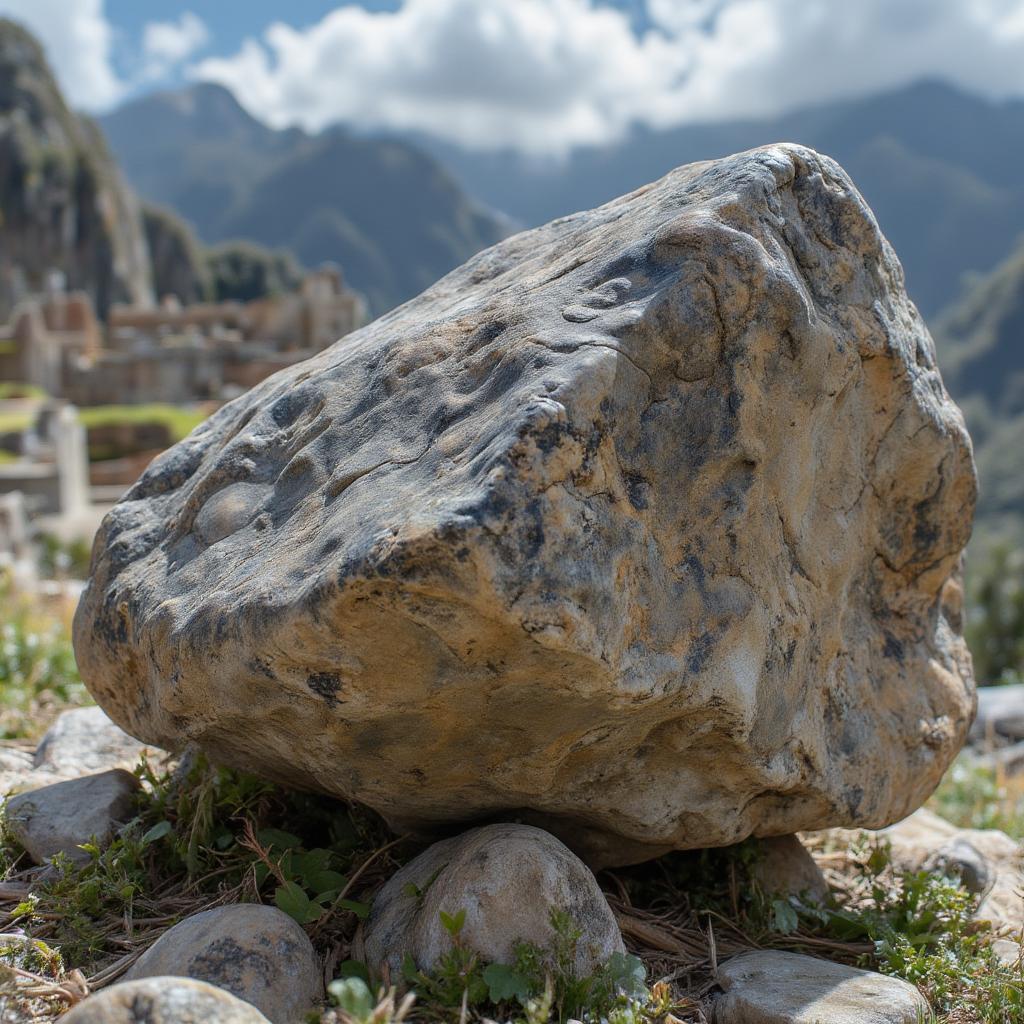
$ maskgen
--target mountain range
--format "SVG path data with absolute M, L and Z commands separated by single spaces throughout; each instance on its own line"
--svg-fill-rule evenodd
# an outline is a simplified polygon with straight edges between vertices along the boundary
M 1005 256 L 1024 227 L 1024 102 L 992 102 L 936 81 L 924 81 L 902 89 L 859 99 L 813 106 L 770 120 L 687 125 L 662 131 L 637 129 L 616 145 L 578 149 L 563 161 L 538 162 L 513 152 L 478 153 L 424 136 L 414 140 L 448 167 L 469 194 L 528 226 L 599 204 L 660 177 L 682 163 L 711 159 L 778 141 L 798 142 L 832 156 L 848 171 L 871 206 L 904 265 L 910 295 L 927 316 L 936 313 L 956 296 L 968 271 L 988 271 Z
M 687 125 L 664 131 L 637 129 L 616 145 L 578 149 L 562 160 L 538 161 L 512 151 L 479 153 L 428 136 L 366 137 L 335 127 L 315 137 L 297 129 L 272 130 L 249 116 L 226 89 L 208 83 L 137 100 L 102 121 L 127 176 L 143 196 L 167 204 L 193 223 L 207 242 L 239 235 L 291 249 L 306 263 L 336 258 L 354 283 L 370 295 L 377 311 L 420 290 L 441 273 L 515 225 L 528 226 L 607 201 L 682 165 L 782 140 L 803 143 L 838 159 L 861 189 L 904 264 L 909 292 L 934 328 L 948 387 L 965 409 L 975 442 L 982 485 L 979 518 L 984 533 L 1024 533 L 1024 240 L 1024 176 L 1024 102 L 991 102 L 939 82 L 926 81 L 881 95 L 809 107 L 772 120 Z
M 244 237 L 272 246 L 290 248 L 305 264 L 337 259 L 377 312 L 418 292 L 439 275 L 516 226 L 530 226 L 603 202 L 653 180 L 682 163 L 710 159 L 775 141 L 796 141 L 831 155 L 849 170 L 902 259 L 911 295 L 926 315 L 936 314 L 959 294 L 968 273 L 989 271 L 1008 253 L 1024 226 L 1024 101 L 993 102 L 932 80 L 880 95 L 814 106 L 771 120 L 688 125 L 660 131 L 638 128 L 615 145 L 576 149 L 564 159 L 537 160 L 512 151 L 476 152 L 423 134 L 388 138 L 362 135 L 336 126 L 314 136 L 296 128 L 275 130 L 254 119 L 224 87 L 207 83 L 138 98 L 101 120 L 111 147 L 128 178 L 144 198 L 169 206 L 191 222 L 205 242 Z
M 336 260 L 377 314 L 416 294 L 453 267 L 513 229 L 601 203 L 655 178 L 675 166 L 781 140 L 801 142 L 836 157 L 857 182 L 904 263 L 909 291 L 933 327 L 947 384 L 964 409 L 974 438 L 982 483 L 980 517 L 985 529 L 1006 527 L 1024 539 L 1024 236 L 1024 102 L 990 102 L 937 82 L 925 82 L 883 95 L 811 107 L 771 121 L 692 125 L 658 132 L 638 129 L 617 145 L 576 150 L 563 160 L 536 161 L 513 152 L 479 153 L 426 137 L 370 137 L 338 127 L 313 135 L 298 129 L 275 130 L 254 119 L 225 88 L 207 83 L 139 98 L 102 119 L 101 128 L 68 110 L 34 38 L 0 18 L 0 174 L 4 245 L 0 253 L 0 315 L 15 286 L 39 288 L 51 266 L 63 270 L 72 286 L 89 289 L 102 312 L 112 300 L 144 301 L 153 291 L 173 291 L 191 302 L 207 296 L 236 297 L 287 285 L 299 273 L 287 250 L 307 265 Z M 202 247 L 193 232 L 209 245 L 243 238 L 247 245 Z M 121 171 L 146 202 L 142 209 L 121 178 Z
M 152 94 L 133 101 L 101 120 L 113 152 L 135 188 L 146 199 L 170 208 L 189 221 L 206 244 L 239 238 L 290 250 L 308 267 L 328 260 L 340 263 L 350 284 L 367 296 L 372 312 L 379 313 L 419 293 L 439 277 L 508 233 L 508 223 L 469 198 L 437 160 L 406 140 L 363 137 L 335 127 L 313 136 L 299 129 L 275 130 L 252 118 L 225 88 L 201 83 L 181 91 Z
M 980 482 L 978 521 L 985 540 L 1008 539 L 1017 544 L 1024 544 L 1024 239 L 993 271 L 976 279 L 962 297 L 933 322 L 944 379 L 965 413 L 974 444 Z

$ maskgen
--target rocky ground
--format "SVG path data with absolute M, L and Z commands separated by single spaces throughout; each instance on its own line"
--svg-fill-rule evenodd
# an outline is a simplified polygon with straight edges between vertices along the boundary
M 141 999 L 154 1021 L 352 1021 L 492 1019 L 735 1022 L 916 1022 L 1016 1022 L 1024 1012 L 1019 940 L 1024 920 L 1019 844 L 998 828 L 962 828 L 927 808 L 881 833 L 836 829 L 665 857 L 643 865 L 594 874 L 553 836 L 532 826 L 509 823 L 470 831 L 433 845 L 392 835 L 375 817 L 323 798 L 301 795 L 210 765 L 201 755 L 175 760 L 123 734 L 97 707 L 64 711 L 39 741 L 7 741 L 0 750 L 6 801 L 3 831 L 4 880 L 0 885 L 0 954 L 6 967 L 0 997 L 2 1021 L 51 1020 L 129 1022 Z M 962 759 L 931 805 L 964 822 L 985 824 L 1011 805 L 988 771 Z

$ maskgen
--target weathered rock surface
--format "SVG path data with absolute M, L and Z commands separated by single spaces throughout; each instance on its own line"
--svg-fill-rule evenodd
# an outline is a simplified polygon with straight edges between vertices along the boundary
M 759 842 L 759 856 L 752 868 L 752 875 L 767 894 L 798 898 L 813 904 L 825 904 L 829 898 L 830 888 L 826 879 L 812 856 L 796 836 L 782 836 L 764 839 Z
M 157 977 L 122 983 L 103 989 L 85 1000 L 61 1018 L 62 1024 L 212 1024 L 267 1024 L 267 1018 L 253 1006 L 212 985 L 186 978 L 172 977 Z
M 487 961 L 514 964 L 516 942 L 531 942 L 543 950 L 551 949 L 555 938 L 550 915 L 553 910 L 566 912 L 581 932 L 574 968 L 578 977 L 586 977 L 624 947 L 614 916 L 591 871 L 563 844 L 543 830 L 520 824 L 499 824 L 480 828 L 434 844 L 395 874 L 375 898 L 365 931 L 366 962 L 376 969 L 387 962 L 397 977 L 407 953 L 421 969 L 432 969 L 452 947 L 452 938 L 442 923 L 441 912 L 454 917 L 464 910 L 465 920 L 459 934 L 460 941 Z
M 89 854 L 79 846 L 92 840 L 102 844 L 111 837 L 118 826 L 130 820 L 134 813 L 135 796 L 139 789 L 138 779 L 120 768 L 52 784 L 11 797 L 6 806 L 6 826 L 36 863 L 42 863 L 62 852 L 73 862 L 82 863 L 89 861 Z
M 40 771 L 66 777 L 74 777 L 115 768 L 132 769 L 144 753 L 157 754 L 156 750 L 147 747 L 115 725 L 100 707 L 86 707 L 66 711 L 61 714 L 43 737 L 35 753 L 33 766 Z
M 968 436 L 939 378 L 932 339 L 904 292 L 900 266 L 860 195 L 836 163 L 798 146 L 776 146 L 687 168 L 605 206 L 520 234 L 482 253 L 413 300 L 312 359 L 267 379 L 155 461 L 104 522 L 75 627 L 77 660 L 91 691 L 118 723 L 143 740 L 174 748 L 193 740 L 221 761 L 372 805 L 400 830 L 515 815 L 553 830 L 596 865 L 844 823 L 881 827 L 920 805 L 962 743 L 975 707 L 970 662 L 960 634 L 959 555 L 969 535 L 976 488 Z
M 902 980 L 802 955 L 776 951 L 758 951 L 735 956 L 719 968 L 718 981 L 725 993 L 714 1003 L 714 1024 L 884 1024 L 917 1024 L 930 1018 L 928 1004 L 915 987 Z
M 257 905 L 236 904 L 194 914 L 168 930 L 124 975 L 127 981 L 164 976 L 182 976 L 210 983 L 257 1007 L 273 1024 L 296 1024 L 323 996 L 322 968 L 308 936 L 294 920 L 276 908 Z
M 34 766 L 33 755 L 27 751 L 13 748 L 0 748 L 0 796 L 4 796 L 21 788 L 22 781 L 32 773 Z

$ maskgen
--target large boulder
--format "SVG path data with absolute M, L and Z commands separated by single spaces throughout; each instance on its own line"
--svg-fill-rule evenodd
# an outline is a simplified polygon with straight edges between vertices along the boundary
M 74 628 L 79 667 L 95 697 L 128 732 L 167 748 L 193 741 L 221 761 L 371 805 L 402 830 L 513 815 L 552 830 L 596 865 L 848 822 L 878 827 L 904 816 L 926 797 L 963 741 L 975 706 L 970 660 L 960 634 L 959 557 L 969 535 L 977 485 L 964 421 L 942 386 L 930 336 L 904 291 L 901 267 L 861 196 L 834 161 L 789 144 L 687 167 L 605 206 L 520 234 L 480 254 L 410 302 L 306 362 L 284 370 L 225 407 L 155 462 L 105 519 Z

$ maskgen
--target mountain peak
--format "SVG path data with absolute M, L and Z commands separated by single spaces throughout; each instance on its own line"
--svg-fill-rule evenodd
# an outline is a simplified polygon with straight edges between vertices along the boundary
M 200 81 L 180 90 L 170 91 L 157 94 L 182 116 L 195 117 L 201 114 L 207 116 L 212 112 L 224 118 L 247 123 L 260 123 L 248 113 L 229 89 L 219 83 L 204 81 Z
M 65 133 L 77 135 L 77 126 L 60 92 L 42 46 L 34 36 L 19 23 L 5 18 L 0 18 L 0 114 L 15 110 L 22 111 L 34 127 L 39 128 L 49 119 L 56 119 Z
M 146 137 L 154 124 L 159 124 L 161 132 L 183 140 L 207 139 L 224 142 L 241 139 L 259 139 L 272 135 L 273 131 L 248 113 L 230 90 L 219 84 L 210 82 L 197 82 L 184 88 L 151 93 L 131 100 L 103 119 L 110 135 L 115 136 L 140 132 Z

